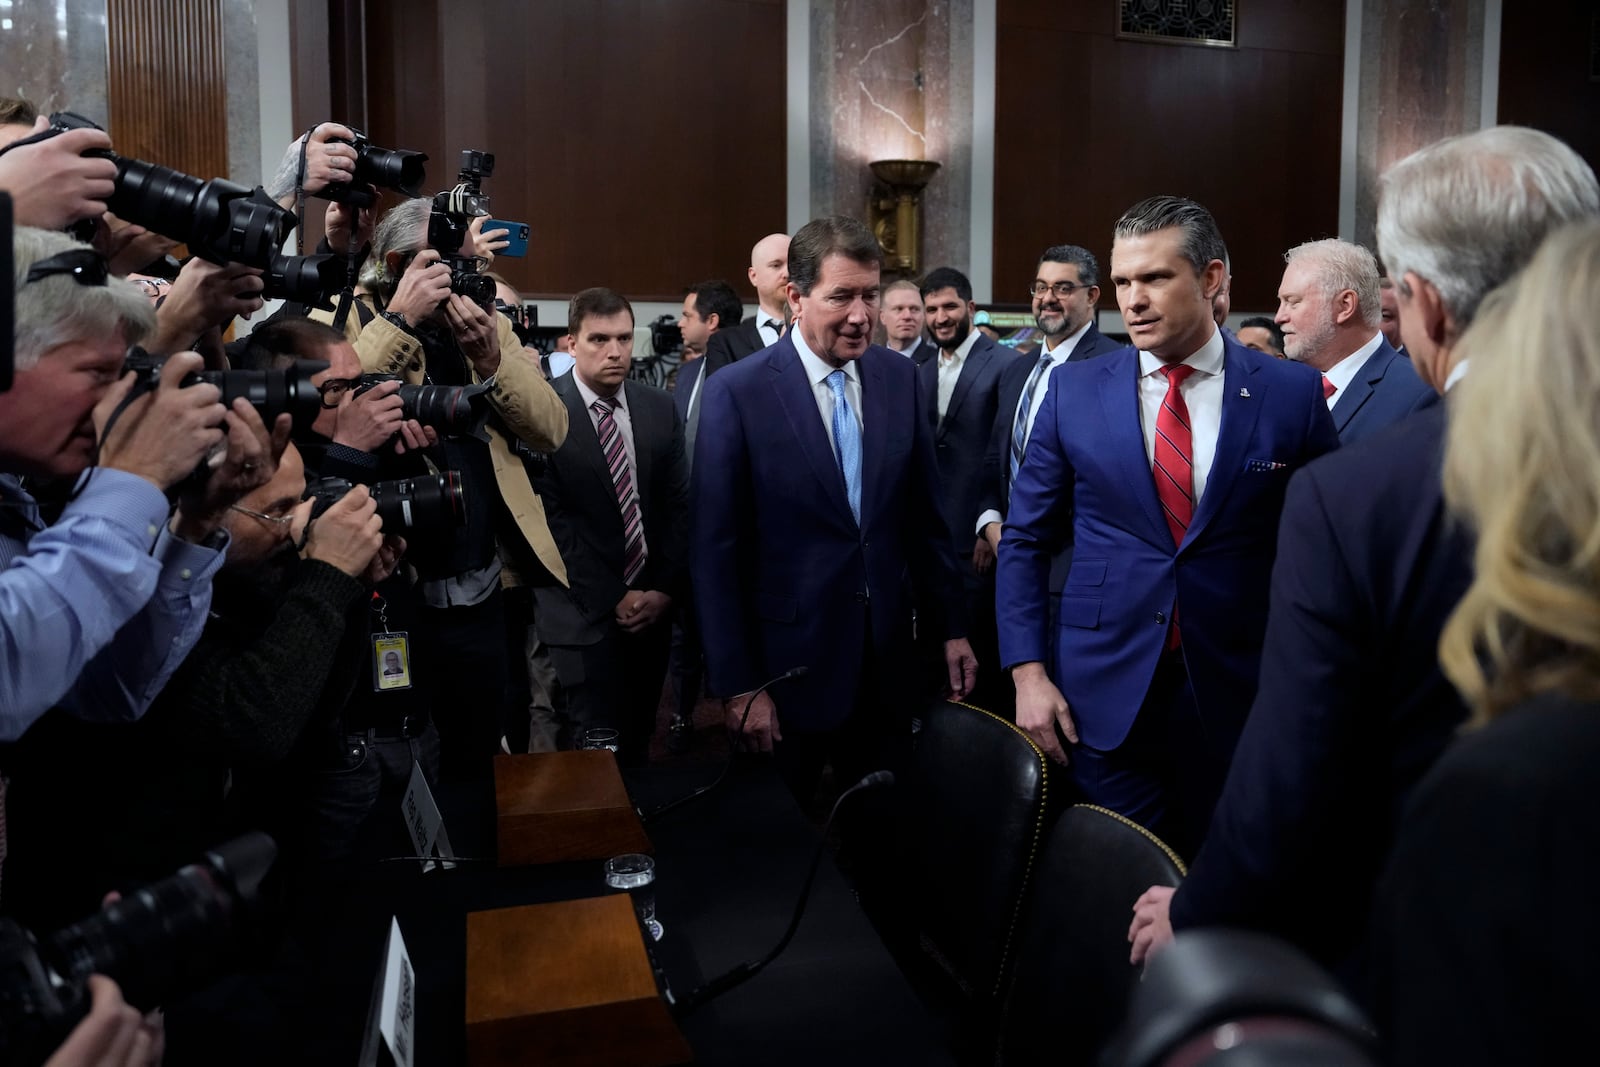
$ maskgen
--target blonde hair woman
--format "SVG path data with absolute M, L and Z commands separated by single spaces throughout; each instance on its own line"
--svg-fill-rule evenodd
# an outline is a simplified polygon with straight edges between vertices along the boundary
M 1442 666 L 1473 710 L 1474 724 L 1419 786 L 1400 831 L 1379 906 L 1380 997 L 1394 1064 L 1559 1063 L 1600 1002 L 1600 912 L 1591 899 L 1600 871 L 1600 463 L 1600 226 L 1588 221 L 1553 233 L 1522 274 L 1487 299 L 1460 347 L 1471 371 L 1452 396 L 1445 473 L 1446 500 L 1476 535 L 1475 581 L 1445 628 L 1440 647 Z

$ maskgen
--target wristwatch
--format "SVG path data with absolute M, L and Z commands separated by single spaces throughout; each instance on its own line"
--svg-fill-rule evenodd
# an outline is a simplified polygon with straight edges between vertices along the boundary
M 392 325 L 401 330 L 409 335 L 415 335 L 411 326 L 401 314 L 389 310 L 385 310 L 380 313 L 381 317 Z

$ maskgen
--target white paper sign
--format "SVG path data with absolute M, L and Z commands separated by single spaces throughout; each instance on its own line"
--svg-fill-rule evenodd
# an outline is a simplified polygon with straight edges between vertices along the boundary
M 412 1067 L 415 1014 L 415 978 L 397 921 L 392 919 L 380 1000 L 379 1031 L 398 1067 Z
M 426 857 L 439 856 L 444 868 L 454 868 L 454 853 L 439 810 L 429 788 L 419 763 L 414 760 L 409 782 L 402 800 L 402 813 L 417 856 Z M 423 873 L 433 870 L 436 864 L 430 859 L 421 860 Z

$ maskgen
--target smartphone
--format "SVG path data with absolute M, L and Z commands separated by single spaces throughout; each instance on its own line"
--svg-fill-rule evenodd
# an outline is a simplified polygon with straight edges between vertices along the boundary
M 530 233 L 530 224 L 504 220 L 489 219 L 483 225 L 480 232 L 486 233 L 496 229 L 507 229 L 510 243 L 508 247 L 499 251 L 497 255 L 515 258 L 526 257 Z

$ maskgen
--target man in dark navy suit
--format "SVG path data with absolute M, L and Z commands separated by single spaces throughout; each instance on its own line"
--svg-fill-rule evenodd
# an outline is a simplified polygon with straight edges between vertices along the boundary
M 880 295 L 880 252 L 870 230 L 854 219 L 834 215 L 810 222 L 795 235 L 789 251 L 788 298 L 796 323 L 780 342 L 708 378 L 693 477 L 693 586 L 703 633 L 710 691 L 729 699 L 729 725 L 761 750 L 773 749 L 781 774 L 798 799 L 809 801 L 827 762 L 842 782 L 883 766 L 909 737 L 903 702 L 888 698 L 906 690 L 914 605 L 919 630 L 943 637 L 948 687 L 959 698 L 971 688 L 976 667 L 964 630 L 960 580 L 940 504 L 932 428 L 918 402 L 912 362 L 870 342 Z M 808 671 L 756 695 L 763 682 L 799 666 Z
M 925 315 L 922 296 L 916 282 L 902 278 L 886 287 L 883 294 L 880 321 L 885 331 L 885 345 L 910 359 L 919 366 L 937 355 L 938 347 L 924 336 Z
M 786 299 L 788 235 L 775 233 L 762 238 L 752 249 L 748 278 L 758 297 L 757 313 L 734 326 L 730 320 L 708 343 L 702 374 L 708 378 L 720 369 L 776 342 L 784 330 L 784 306 Z
M 1055 369 L 1015 481 L 997 564 L 1001 654 L 1015 681 L 1017 721 L 1053 759 L 1066 763 L 1085 798 L 1148 826 L 1187 856 L 1200 842 L 1254 693 L 1267 611 L 1267 587 L 1283 496 L 1291 473 L 1338 444 L 1318 376 L 1306 368 L 1266 357 L 1223 337 L 1211 309 L 1224 277 L 1220 236 L 1210 213 L 1192 201 L 1164 195 L 1135 204 L 1116 225 L 1110 274 L 1134 348 Z M 1052 558 L 1070 542 L 1074 554 L 1051 630 L 1047 581 Z
M 1381 310 L 1379 275 L 1375 257 L 1364 247 L 1333 238 L 1300 245 L 1285 253 L 1286 267 L 1280 286 L 1276 321 L 1283 329 L 1285 355 L 1319 371 L 1342 444 L 1349 444 L 1438 401 L 1438 394 L 1419 378 L 1409 361 L 1399 356 L 1380 332 Z
M 1017 358 L 1015 351 L 999 345 L 973 327 L 976 308 L 969 279 L 954 268 L 942 267 L 928 272 L 920 286 L 927 331 L 932 338 L 938 355 L 917 366 L 918 387 L 935 430 L 936 453 L 942 486 L 942 505 L 965 588 L 969 635 L 982 668 L 973 700 L 989 710 L 1005 710 L 997 698 L 1011 687 L 998 670 L 992 567 L 987 542 L 973 532 L 980 509 L 985 454 L 999 407 L 999 384 L 1004 373 Z
M 1284 509 L 1259 689 L 1205 844 L 1181 889 L 1153 888 L 1138 903 L 1130 933 L 1135 963 L 1171 937 L 1171 930 L 1216 925 L 1262 929 L 1289 940 L 1360 986 L 1364 968 L 1360 951 L 1375 887 L 1408 795 L 1464 720 L 1464 708 L 1436 665 L 1440 630 L 1470 581 L 1470 546 L 1445 511 L 1439 477 L 1448 406 L 1440 403 L 1313 464 L 1293 480 Z M 1451 353 L 1487 292 L 1525 265 L 1547 233 L 1567 221 L 1600 214 L 1600 187 L 1588 166 L 1571 149 L 1545 134 L 1516 127 L 1498 127 L 1434 143 L 1395 165 L 1381 180 L 1377 230 L 1381 251 L 1397 282 L 1403 335 L 1417 373 L 1441 394 L 1468 371 Z
M 996 417 L 986 449 L 976 532 L 984 542 L 976 548 L 975 564 L 981 569 L 992 569 L 1009 503 L 1012 481 L 1024 454 L 1034 421 L 1050 387 L 1052 370 L 1067 362 L 1081 362 L 1125 347 L 1100 334 L 1094 319 L 1101 292 L 1099 261 L 1086 249 L 1073 245 L 1057 245 L 1043 251 L 1029 290 L 1036 324 L 1046 337 L 1039 350 L 1008 365 L 1000 381 Z M 1069 543 L 1058 552 L 1050 569 L 1049 586 L 1053 611 L 1070 563 Z

